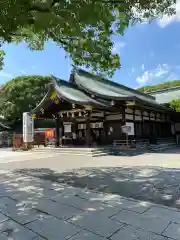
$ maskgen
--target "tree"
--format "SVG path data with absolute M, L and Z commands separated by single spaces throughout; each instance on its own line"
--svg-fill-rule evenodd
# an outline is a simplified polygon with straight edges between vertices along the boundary
M 169 103 L 169 107 L 170 107 L 174 109 L 178 112 L 180 112 L 180 100 L 179 99 L 175 99 L 173 100 Z
M 102 1 L 92 0 L 35 0 L 8 0 L 1 1 L 0 14 L 0 35 L 1 43 L 6 42 L 20 42 L 24 40 L 28 43 L 30 48 L 39 50 L 43 49 L 44 43 L 50 39 L 57 43 L 60 47 L 64 49 L 71 58 L 75 65 L 90 67 L 97 73 L 103 73 L 111 76 L 116 69 L 120 67 L 120 58 L 118 54 L 113 54 L 112 51 L 113 44 L 112 37 L 115 34 L 123 35 L 126 28 L 131 24 L 146 20 L 151 20 L 158 17 L 161 17 L 165 14 L 169 15 L 174 14 L 175 10 L 174 5 L 176 0 L 130 0 L 112 1 L 106 0 Z M 3 54 L 0 51 L 0 60 Z
M 27 112 L 34 108 L 42 99 L 47 91 L 47 87 L 48 83 L 52 80 L 52 77 L 44 76 L 20 76 L 22 77 L 17 77 L 9 81 L 4 85 L 2 87 L 0 90 L 0 112 L 4 119 L 12 125 L 21 122 L 23 112 Z
M 147 86 L 144 86 L 137 89 L 138 90 L 144 92 L 150 92 L 166 89 L 180 86 L 180 80 L 172 80 L 170 81 L 164 82 L 159 84 Z

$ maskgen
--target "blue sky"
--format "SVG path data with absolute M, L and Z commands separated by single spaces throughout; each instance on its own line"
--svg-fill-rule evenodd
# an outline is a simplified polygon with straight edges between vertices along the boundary
M 136 88 L 137 87 L 148 84 L 155 84 L 169 80 L 180 79 L 180 17 L 177 15 L 170 18 L 165 16 L 163 19 L 154 21 L 150 24 L 139 24 L 127 29 L 123 37 L 114 37 L 114 47 L 113 51 L 120 54 L 122 69 L 117 70 L 112 80 L 128 86 Z M 51 42 L 46 44 L 44 51 L 32 51 L 28 50 L 26 44 L 24 43 L 18 45 L 10 44 L 3 47 L 6 53 L 4 69 L 0 73 L 0 84 L 2 84 L 16 76 L 25 75 L 32 75 L 36 74 L 41 75 L 47 75 L 52 74 L 63 79 L 68 80 L 71 69 L 71 63 L 70 59 L 65 58 L 66 55 L 64 51 Z

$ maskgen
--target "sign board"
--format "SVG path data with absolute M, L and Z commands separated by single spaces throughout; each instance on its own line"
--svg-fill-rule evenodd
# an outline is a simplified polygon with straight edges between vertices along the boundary
M 134 135 L 134 123 L 132 122 L 128 122 L 123 126 L 121 127 L 123 132 L 127 134 L 128 135 Z
M 67 133 L 71 133 L 71 124 L 64 124 L 64 132 Z
M 25 143 L 29 143 L 34 141 L 34 119 L 30 116 L 28 112 L 24 112 L 26 113 L 23 113 L 23 140 Z

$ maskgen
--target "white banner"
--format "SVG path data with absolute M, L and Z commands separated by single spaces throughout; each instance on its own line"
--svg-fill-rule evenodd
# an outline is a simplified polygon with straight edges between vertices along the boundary
M 28 112 L 24 112 L 26 113 L 23 113 L 23 141 L 27 143 L 35 141 L 34 140 L 34 119 L 30 116 Z
M 128 135 L 134 135 L 134 123 L 132 122 L 126 122 L 126 124 L 125 125 L 121 127 L 123 132 L 127 134 Z

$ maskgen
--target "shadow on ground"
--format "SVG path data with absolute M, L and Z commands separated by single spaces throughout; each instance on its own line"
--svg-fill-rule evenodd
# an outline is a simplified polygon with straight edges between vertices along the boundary
M 83 168 L 65 172 L 61 173 L 56 172 L 50 169 L 45 168 L 35 169 L 24 169 L 16 170 L 15 172 L 30 176 L 34 176 L 44 180 L 48 180 L 60 183 L 65 183 L 69 185 L 74 187 L 85 188 L 90 190 L 94 190 L 99 192 L 117 194 L 123 196 L 141 200 L 151 201 L 155 203 L 162 204 L 167 206 L 171 206 L 180 208 L 180 169 L 171 168 L 166 169 L 158 167 L 130 167 L 126 168 L 117 167 L 113 168 Z

